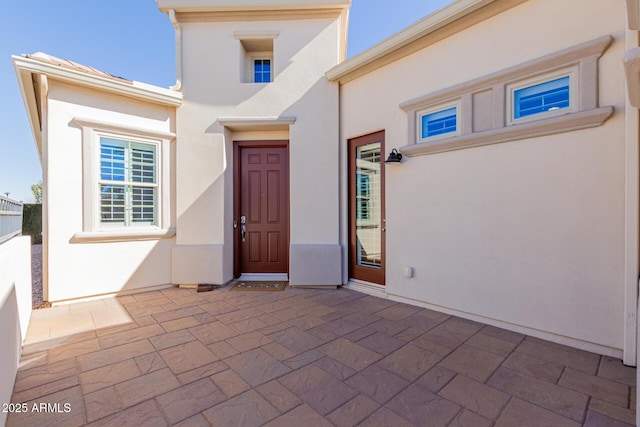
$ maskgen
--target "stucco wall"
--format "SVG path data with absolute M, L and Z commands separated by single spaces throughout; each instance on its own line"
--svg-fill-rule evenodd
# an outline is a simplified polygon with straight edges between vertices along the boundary
M 18 365 L 21 354 L 22 343 L 25 338 L 31 314 L 31 241 L 29 236 L 16 237 L 0 245 L 0 326 L 0 340 L 1 344 L 0 349 L 0 403 L 10 403 Z M 5 425 L 7 413 L 3 411 L 0 414 L 0 425 Z
M 131 290 L 171 283 L 171 250 L 176 239 L 163 239 L 138 241 L 134 239 L 116 242 L 88 242 L 75 239 L 76 234 L 83 231 L 83 213 L 91 203 L 83 199 L 83 175 L 89 161 L 83 158 L 83 140 L 82 129 L 73 120 L 79 118 L 94 120 L 120 126 L 166 132 L 175 131 L 174 111 L 170 108 L 69 85 L 52 79 L 49 85 L 47 143 L 44 159 L 47 214 L 44 243 L 47 247 L 45 286 L 49 293 L 44 295 L 51 302 Z M 175 204 L 172 199 L 175 192 L 175 142 L 171 142 L 171 167 L 161 172 L 170 174 L 170 186 L 163 189 L 163 198 L 170 198 L 170 210 L 163 215 L 169 215 L 171 224 L 175 224 Z
M 339 19 L 333 18 L 235 22 L 202 22 L 181 24 L 182 35 L 183 83 L 184 102 L 177 115 L 179 134 L 177 161 L 178 188 L 177 205 L 178 245 L 174 251 L 174 283 L 211 281 L 222 284 L 233 277 L 233 141 L 244 139 L 289 139 L 290 171 L 290 238 L 293 253 L 295 244 L 333 245 L 339 254 L 337 139 L 338 135 L 338 84 L 327 82 L 324 72 L 339 62 Z M 243 83 L 241 41 L 233 34 L 278 33 L 273 42 L 274 79 L 270 84 Z M 287 129 L 280 126 L 269 132 L 269 127 L 226 128 L 218 118 L 240 118 L 265 119 L 271 117 L 294 117 L 296 122 Z M 209 261 L 207 265 L 186 262 L 187 254 Z M 298 264 L 302 274 L 311 265 Z M 336 285 L 340 278 L 336 276 L 333 280 Z M 312 222 L 310 218 L 323 218 Z
M 616 1 L 603 8 L 600 2 L 537 0 L 523 4 L 344 85 L 341 92 L 341 133 L 342 155 L 345 159 L 347 139 L 382 129 L 386 131 L 386 150 L 410 144 L 406 113 L 398 107 L 403 102 L 494 73 L 608 34 L 615 40 L 599 62 L 599 105 L 616 107 L 614 116 L 598 128 L 410 158 L 386 169 L 387 267 L 386 288 L 390 298 L 403 299 L 499 324 L 560 341 L 568 339 L 572 345 L 583 345 L 620 356 L 623 345 L 624 307 L 624 201 L 625 78 L 622 66 L 625 20 L 624 2 Z M 415 278 L 404 278 L 404 268 L 415 267 Z

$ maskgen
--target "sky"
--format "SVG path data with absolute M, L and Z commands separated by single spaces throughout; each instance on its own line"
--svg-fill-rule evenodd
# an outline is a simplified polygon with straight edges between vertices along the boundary
M 3 131 L 0 135 L 0 194 L 9 193 L 10 198 L 26 202 L 33 202 L 31 186 L 42 179 L 41 167 L 11 58 L 12 55 L 41 52 L 80 63 L 125 78 L 168 88 L 175 83 L 175 59 L 174 30 L 167 16 L 159 11 L 154 0 L 3 0 L 3 24 L 0 29 L 0 127 Z M 431 13 L 449 4 L 452 0 L 352 0 L 349 26 L 348 57 L 354 56 Z

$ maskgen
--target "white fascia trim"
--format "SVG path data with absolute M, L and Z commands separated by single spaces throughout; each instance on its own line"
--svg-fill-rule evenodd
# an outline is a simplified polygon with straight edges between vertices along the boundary
M 157 6 L 162 11 L 173 9 L 177 12 L 208 12 L 231 11 L 274 10 L 301 10 L 324 9 L 336 9 L 349 8 L 351 5 L 351 0 L 329 0 L 321 1 L 291 0 L 269 1 L 245 0 L 219 0 L 215 2 L 208 0 L 156 0 Z
M 134 81 L 130 84 L 73 70 L 61 68 L 54 65 L 31 59 L 19 56 L 12 56 L 16 68 L 22 70 L 34 73 L 44 74 L 53 78 L 93 88 L 160 104 L 177 107 L 181 105 L 183 97 L 181 93 L 167 89 Z
M 35 89 L 31 80 L 31 73 L 23 72 L 14 62 L 14 67 L 16 74 L 21 94 L 27 114 L 34 139 L 39 159 L 42 165 L 42 132 L 40 128 L 40 124 L 38 118 L 38 109 L 36 99 Z M 28 75 L 28 80 L 26 81 Z
M 489 4 L 497 0 L 459 0 L 446 7 L 427 16 L 414 24 L 399 32 L 367 50 L 335 66 L 326 73 L 326 77 L 331 81 L 341 80 L 340 79 L 362 67 L 367 65 L 406 46 L 415 41 Z

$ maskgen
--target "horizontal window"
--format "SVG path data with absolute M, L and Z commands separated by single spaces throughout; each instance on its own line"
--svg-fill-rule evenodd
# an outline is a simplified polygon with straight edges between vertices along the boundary
M 506 113 L 507 125 L 517 124 L 578 111 L 577 84 L 577 66 L 515 81 L 507 85 L 507 106 Z
M 520 89 L 514 91 L 514 119 L 516 119 L 542 113 L 568 108 L 570 107 L 570 77 L 566 76 L 560 78 Z
M 443 106 L 417 112 L 418 118 L 417 122 L 418 126 L 418 133 L 421 141 L 436 139 L 457 135 L 459 134 L 459 104 Z

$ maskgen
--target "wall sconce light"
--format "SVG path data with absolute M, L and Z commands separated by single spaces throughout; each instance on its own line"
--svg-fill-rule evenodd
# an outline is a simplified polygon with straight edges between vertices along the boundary
M 390 153 L 388 157 L 385 161 L 385 163 L 401 163 L 402 155 L 402 154 L 398 152 L 398 150 L 394 148 Z

